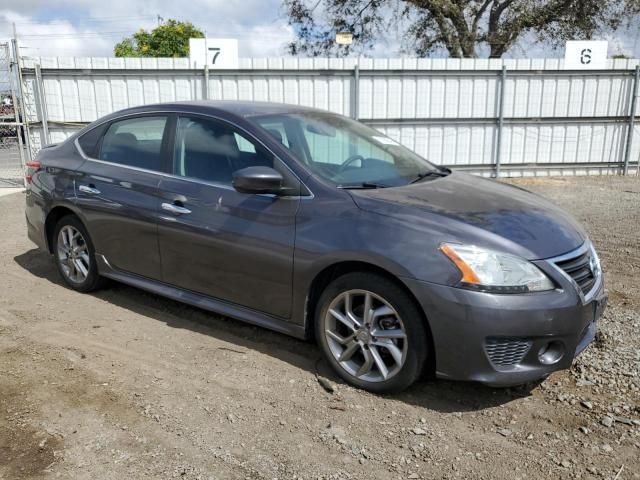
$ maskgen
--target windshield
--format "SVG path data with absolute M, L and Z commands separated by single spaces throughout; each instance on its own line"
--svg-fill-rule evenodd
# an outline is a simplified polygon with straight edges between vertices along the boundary
M 445 175 L 446 169 L 440 169 L 385 135 L 360 123 L 345 117 L 329 113 L 310 111 L 256 117 L 252 119 L 290 150 L 295 157 L 305 164 L 319 176 L 342 188 L 380 188 L 406 185 L 421 180 Z

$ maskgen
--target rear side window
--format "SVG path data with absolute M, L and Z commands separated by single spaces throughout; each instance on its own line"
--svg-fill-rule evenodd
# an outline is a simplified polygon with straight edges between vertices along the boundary
M 92 129 L 78 139 L 78 142 L 84 154 L 89 157 L 94 158 L 98 157 L 99 142 L 107 127 L 107 125 L 105 124 Z
M 167 116 L 146 116 L 112 122 L 102 140 L 99 155 L 99 159 L 114 163 L 151 170 L 161 170 L 161 153 L 165 129 L 167 122 Z

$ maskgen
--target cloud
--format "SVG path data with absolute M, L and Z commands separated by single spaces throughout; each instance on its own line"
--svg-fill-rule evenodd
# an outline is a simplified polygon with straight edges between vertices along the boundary
M 239 55 L 244 57 L 282 56 L 285 52 L 285 45 L 293 39 L 293 32 L 280 15 L 280 0 L 245 0 L 240 9 L 237 2 L 225 0 L 193 0 L 189 2 L 178 2 L 166 0 L 153 0 L 136 4 L 128 0 L 90 0 L 86 1 L 68 0 L 58 1 L 53 9 L 47 1 L 29 0 L 25 2 L 17 2 L 9 9 L 0 9 L 0 40 L 12 37 L 12 22 L 16 24 L 22 54 L 28 56 L 112 56 L 114 44 L 141 28 L 150 29 L 157 25 L 157 14 L 165 19 L 172 18 L 189 21 L 206 32 L 208 36 L 219 38 L 237 38 L 239 42 Z
M 241 57 L 286 56 L 286 44 L 294 38 L 293 29 L 287 25 L 282 8 L 282 0 L 187 0 L 183 1 L 169 0 L 55 0 L 19 0 L 11 2 L 11 7 L 0 8 L 0 41 L 10 38 L 12 21 L 16 23 L 23 56 L 112 56 L 115 43 L 141 28 L 152 29 L 157 23 L 157 16 L 190 21 L 207 32 L 208 37 L 223 38 L 237 38 L 239 42 L 239 53 Z M 627 28 L 606 36 L 610 43 L 610 54 L 619 53 L 640 56 L 640 28 L 637 22 L 632 22 Z M 551 50 L 548 45 L 538 42 L 530 36 L 526 37 L 505 56 L 512 57 L 562 57 L 562 48 Z M 381 57 L 393 57 L 401 54 L 402 40 L 399 26 L 390 30 L 366 55 Z M 435 56 L 445 56 L 444 52 Z
M 11 24 L 15 22 L 18 33 L 21 55 L 28 56 L 77 56 L 107 54 L 112 50 L 110 39 L 89 29 L 78 28 L 69 22 L 35 22 L 29 17 L 10 11 L 0 11 L 0 39 L 7 39 L 13 37 Z

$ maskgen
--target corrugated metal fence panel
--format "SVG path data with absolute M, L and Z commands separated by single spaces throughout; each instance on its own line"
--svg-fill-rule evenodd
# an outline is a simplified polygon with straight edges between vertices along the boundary
M 502 165 L 558 163 L 587 163 L 620 162 L 623 154 L 627 128 L 626 124 L 591 125 L 587 124 L 555 124 L 551 125 L 505 125 L 503 130 L 502 149 Z M 497 127 L 492 125 L 473 125 L 385 126 L 375 125 L 380 131 L 437 164 L 465 166 L 470 165 L 492 165 L 495 157 L 495 140 Z M 640 150 L 640 139 L 634 142 L 630 157 L 632 162 L 638 161 L 638 150 Z
M 203 78 L 174 77 L 167 75 L 133 77 L 116 75 L 94 75 L 85 77 L 79 76 L 47 75 L 43 80 L 48 116 L 48 120 L 56 122 L 90 122 L 111 112 L 140 105 L 163 102 L 201 99 Z
M 618 162 L 622 161 L 628 124 L 606 121 L 612 117 L 621 118 L 628 114 L 633 79 L 632 72 L 638 60 L 617 59 L 609 61 L 608 70 L 589 73 L 567 72 L 559 59 L 359 59 L 360 78 L 355 99 L 355 59 L 300 58 L 240 59 L 238 71 L 210 71 L 207 86 L 204 70 L 192 70 L 187 59 L 148 58 L 27 58 L 24 65 L 27 70 L 40 64 L 51 142 L 60 141 L 75 130 L 61 124 L 86 123 L 117 110 L 142 104 L 201 99 L 207 92 L 210 99 L 266 101 L 304 105 L 353 116 L 356 102 L 359 118 L 436 163 L 466 166 L 489 166 L 494 163 L 502 67 L 507 67 L 504 97 L 504 115 L 508 122 L 503 127 L 501 163 L 513 167 L 521 165 L 526 174 L 527 164 L 588 163 Z M 38 123 L 35 78 L 27 73 L 25 80 L 27 119 Z M 631 162 L 639 161 L 640 137 L 636 136 L 630 155 Z M 44 141 L 41 129 L 33 125 L 34 150 Z M 577 121 L 581 117 L 603 117 L 602 121 L 595 119 Z
M 352 78 L 344 76 L 297 76 L 293 74 L 279 76 L 258 74 L 249 76 L 237 75 L 230 76 L 224 75 L 212 75 L 209 80 L 209 98 L 213 100 L 234 100 L 265 101 L 304 105 L 331 111 L 349 116 L 350 112 L 351 94 L 350 94 Z
M 143 77 L 95 75 L 89 77 L 56 75 L 47 75 L 43 80 L 48 116 L 48 120 L 55 122 L 90 122 L 114 111 L 145 104 L 203 99 L 204 79 L 200 76 L 193 78 L 160 74 L 153 77 Z M 209 78 L 209 98 L 213 100 L 243 100 L 280 102 L 304 105 L 349 115 L 351 100 L 351 78 L 328 76 L 317 77 L 301 76 L 253 76 L 249 77 L 221 75 Z M 31 117 L 32 122 L 38 117 L 34 113 Z
M 455 74 L 415 75 L 411 71 L 395 76 L 366 76 L 366 72 L 361 74 L 359 89 L 359 113 L 362 120 L 391 118 L 395 119 L 436 118 L 480 118 L 496 116 L 498 77 L 479 76 L 475 78 L 467 75 L 459 77 Z
M 376 126 L 383 133 L 436 164 L 459 165 L 491 165 L 494 157 L 495 139 L 497 127 L 490 125 L 459 125 L 443 126 L 432 125 L 428 126 Z
M 628 100 L 633 81 L 633 76 L 579 76 L 555 75 L 550 71 L 538 76 L 507 76 L 505 88 L 505 106 L 504 113 L 506 117 L 549 117 L 608 116 L 624 115 L 628 113 Z
M 499 88 L 499 76 L 475 76 L 437 73 L 433 75 L 413 75 L 409 70 L 402 74 L 381 77 L 361 75 L 359 98 L 359 111 L 361 119 L 465 118 L 489 118 L 497 116 Z M 579 76 L 555 75 L 551 71 L 538 75 L 514 76 L 506 75 L 504 115 L 508 117 L 567 117 L 590 116 L 617 116 L 627 114 L 629 94 L 633 83 L 633 76 Z

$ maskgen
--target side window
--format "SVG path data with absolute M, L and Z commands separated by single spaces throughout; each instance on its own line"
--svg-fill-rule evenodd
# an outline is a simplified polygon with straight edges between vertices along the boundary
M 97 158 L 99 154 L 98 149 L 100 140 L 105 131 L 107 127 L 107 124 L 94 128 L 78 138 L 78 142 L 83 151 L 85 155 L 91 158 Z
M 167 117 L 163 116 L 145 116 L 116 121 L 110 125 L 102 141 L 99 155 L 99 159 L 119 164 L 152 170 L 161 170 L 161 156 L 162 144 Z
M 207 181 L 231 185 L 233 172 L 240 169 L 251 166 L 274 166 L 274 157 L 268 151 L 230 126 L 219 121 L 197 117 L 178 117 L 174 156 L 174 174 L 181 176 L 194 178 Z
M 234 137 L 240 151 L 240 152 L 256 154 L 255 146 L 249 141 L 237 133 L 234 133 Z

